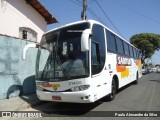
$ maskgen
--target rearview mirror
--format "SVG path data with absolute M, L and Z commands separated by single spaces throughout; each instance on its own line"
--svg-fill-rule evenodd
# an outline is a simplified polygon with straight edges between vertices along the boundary
M 81 37 L 81 51 L 88 51 L 89 49 L 89 37 L 91 34 L 91 30 L 89 29 L 87 29 L 83 31 Z
M 22 58 L 24 61 L 26 57 L 26 53 L 29 48 L 35 48 L 39 45 L 35 44 L 30 44 L 26 45 L 23 49 L 23 54 Z

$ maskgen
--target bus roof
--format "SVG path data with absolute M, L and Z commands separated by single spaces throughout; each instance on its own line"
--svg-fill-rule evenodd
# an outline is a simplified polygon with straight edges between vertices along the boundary
M 101 23 L 97 21 L 93 20 L 82 20 L 84 21 L 80 21 L 74 22 L 64 25 L 61 26 L 53 29 L 45 33 L 46 34 L 47 34 L 56 30 L 64 28 L 70 26 L 82 23 L 87 23 L 87 22 L 91 24 L 91 25 L 96 24 L 98 24 L 102 26 L 107 29 L 107 30 L 111 32 L 126 42 L 138 50 L 140 49 L 137 48 L 129 42 L 119 35 L 107 27 Z

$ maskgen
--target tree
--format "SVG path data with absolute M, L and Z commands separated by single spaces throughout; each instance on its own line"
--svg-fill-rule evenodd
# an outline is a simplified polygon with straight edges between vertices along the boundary
M 156 64 L 155 67 L 160 67 L 160 64 Z
M 160 49 L 160 35 L 151 33 L 140 33 L 142 34 L 137 34 L 132 36 L 130 39 L 130 43 L 134 45 L 136 47 L 141 50 L 141 58 L 143 64 L 146 58 L 151 58 L 155 51 Z

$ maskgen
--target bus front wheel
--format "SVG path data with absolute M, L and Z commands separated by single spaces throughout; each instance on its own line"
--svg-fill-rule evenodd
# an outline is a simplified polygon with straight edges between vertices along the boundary
M 107 97 L 108 100 L 111 101 L 115 98 L 116 92 L 116 83 L 114 79 L 112 81 L 111 92 Z

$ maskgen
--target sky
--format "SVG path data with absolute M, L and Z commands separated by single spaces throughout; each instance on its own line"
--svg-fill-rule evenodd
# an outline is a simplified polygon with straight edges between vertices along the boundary
M 160 9 L 159 4 L 160 6 L 160 0 L 87 0 L 87 19 L 91 19 L 96 20 L 100 22 L 118 34 L 124 38 L 128 41 L 130 40 L 131 36 L 141 33 L 151 33 L 160 34 Z M 82 0 L 39 0 L 48 10 L 58 21 L 59 23 L 48 25 L 47 30 L 51 30 L 52 29 L 72 22 L 79 21 L 81 20 L 82 2 Z M 160 51 L 156 51 L 154 55 L 153 55 L 151 59 L 147 60 L 147 62 L 151 62 L 154 64 L 160 64 Z M 106 15 L 102 12 L 100 8 L 97 4 L 96 1 L 98 2 L 101 7 L 104 11 Z

